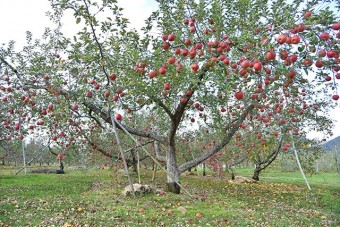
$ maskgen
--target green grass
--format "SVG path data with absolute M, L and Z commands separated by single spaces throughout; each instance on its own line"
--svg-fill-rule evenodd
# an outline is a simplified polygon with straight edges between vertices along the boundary
M 67 174 L 63 175 L 49 174 L 35 174 L 21 175 L 16 177 L 9 175 L 11 171 L 7 170 L 7 174 L 0 174 L 0 226 L 62 226 L 68 223 L 74 226 L 114 226 L 118 225 L 135 226 L 231 226 L 340 226 L 340 176 L 334 173 L 319 173 L 309 178 L 313 191 L 309 193 L 299 173 L 285 173 L 274 171 L 266 171 L 261 176 L 261 182 L 257 184 L 233 184 L 224 179 L 219 179 L 215 177 L 182 176 L 182 185 L 195 197 L 194 201 L 186 194 L 175 195 L 170 193 L 163 195 L 148 195 L 134 199 L 122 197 L 122 190 L 127 184 L 126 177 L 121 173 L 108 170 L 90 170 L 85 172 L 73 170 L 67 170 Z M 159 187 L 163 186 L 164 173 L 158 172 L 155 182 L 151 182 L 151 171 L 143 170 L 142 175 L 142 181 Z M 241 169 L 236 172 L 243 176 L 251 175 L 251 170 Z M 187 212 L 183 213 L 178 210 L 179 206 L 186 208 Z M 203 217 L 197 218 L 196 213 L 201 213 Z

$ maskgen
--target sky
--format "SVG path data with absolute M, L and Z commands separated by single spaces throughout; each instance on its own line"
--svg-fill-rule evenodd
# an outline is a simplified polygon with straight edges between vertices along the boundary
M 45 12 L 50 9 L 49 1 L 45 0 L 0 0 L 0 44 L 8 42 L 10 40 L 15 40 L 18 46 L 24 45 L 26 36 L 25 33 L 28 30 L 33 33 L 33 38 L 40 38 L 43 33 L 45 27 L 53 25 L 45 15 Z M 157 8 L 157 3 L 153 0 L 118 0 L 118 4 L 124 9 L 124 16 L 130 20 L 131 24 L 130 26 L 139 29 L 144 25 L 144 20 Z M 337 108 L 329 112 L 329 115 L 336 121 L 332 138 L 340 135 L 340 103 L 339 101 Z M 67 19 L 63 21 L 65 27 L 63 31 L 67 34 L 75 30 L 69 26 L 67 28 L 67 20 L 74 20 L 73 15 L 68 15 Z M 312 131 L 308 136 L 312 138 L 316 137 L 320 138 L 320 135 Z

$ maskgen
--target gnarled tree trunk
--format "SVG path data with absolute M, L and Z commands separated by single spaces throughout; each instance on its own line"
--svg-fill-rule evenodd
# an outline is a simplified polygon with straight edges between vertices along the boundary
M 257 165 L 254 170 L 254 175 L 253 173 L 252 179 L 257 180 L 255 181 L 259 181 L 259 177 L 261 170 L 261 168 L 257 168 Z
M 177 166 L 176 154 L 175 150 L 175 146 L 169 146 L 166 152 L 166 156 L 167 176 L 167 184 L 166 182 L 167 187 L 167 191 L 178 194 L 180 193 L 180 186 L 178 185 L 180 178 L 180 173 Z

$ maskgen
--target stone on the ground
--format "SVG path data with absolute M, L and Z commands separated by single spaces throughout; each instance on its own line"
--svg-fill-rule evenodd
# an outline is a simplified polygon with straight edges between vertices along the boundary
M 142 195 L 150 193 L 153 193 L 153 190 L 151 186 L 149 185 L 145 185 L 137 183 L 135 183 L 134 185 L 133 183 L 133 188 L 136 195 Z M 123 191 L 124 196 L 128 196 L 133 194 L 132 189 L 130 185 L 129 185 L 125 187 L 124 192 Z
M 257 183 L 257 181 L 253 180 L 253 179 L 241 176 L 235 176 L 235 180 L 231 180 L 228 182 L 235 183 Z
M 181 206 L 177 208 L 178 211 L 182 213 L 187 213 L 188 212 L 186 208 Z

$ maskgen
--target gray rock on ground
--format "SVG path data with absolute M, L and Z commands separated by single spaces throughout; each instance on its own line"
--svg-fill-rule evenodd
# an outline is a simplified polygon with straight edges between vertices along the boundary
M 154 192 L 153 188 L 149 185 L 145 185 L 137 183 L 134 183 L 133 186 L 134 191 L 136 195 L 142 195 L 152 193 Z M 132 189 L 130 185 L 126 186 L 123 192 L 123 195 L 126 196 L 132 195 Z

